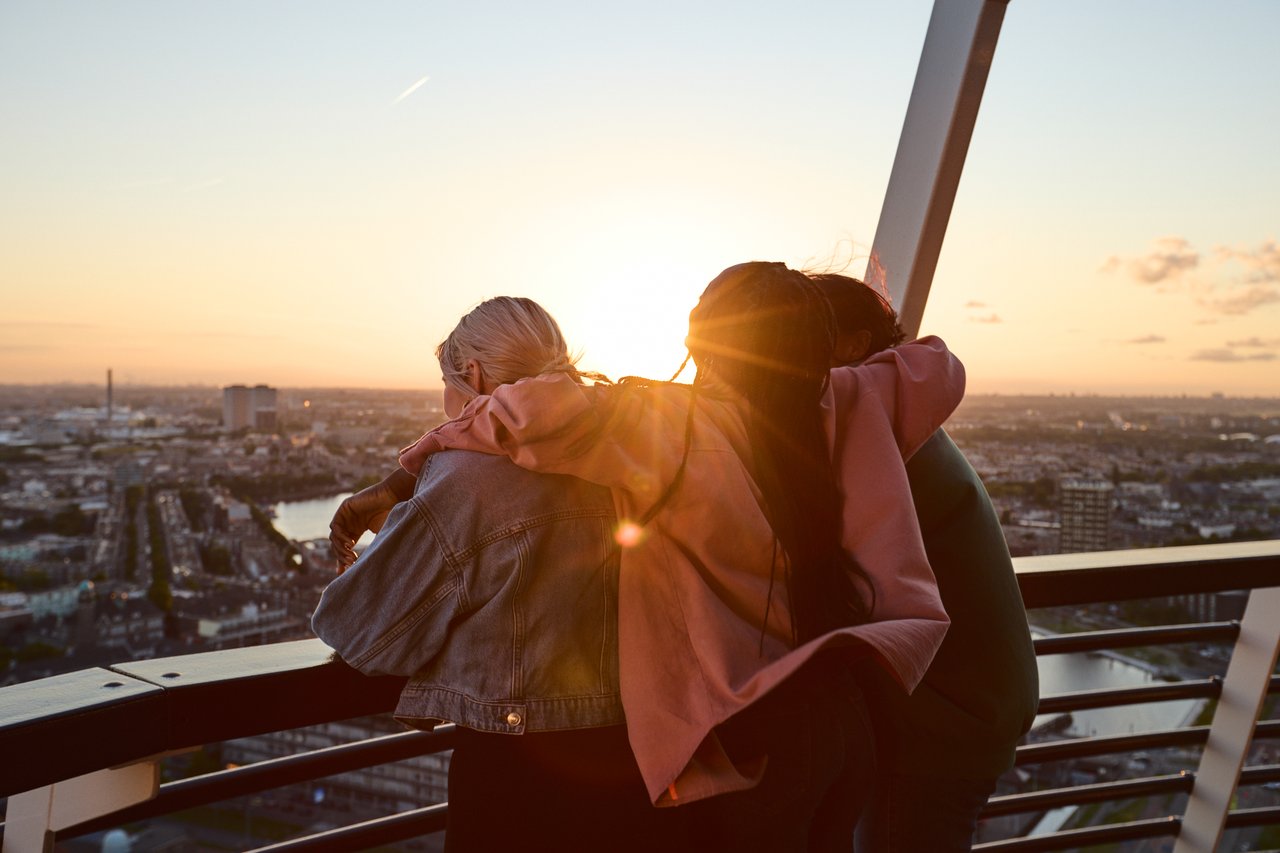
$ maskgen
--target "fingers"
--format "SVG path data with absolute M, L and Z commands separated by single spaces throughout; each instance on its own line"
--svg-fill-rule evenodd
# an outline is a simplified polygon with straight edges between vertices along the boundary
M 337 574 L 341 574 L 356 561 L 356 555 L 354 548 L 356 541 L 332 526 L 329 541 L 337 564 L 336 568 Z

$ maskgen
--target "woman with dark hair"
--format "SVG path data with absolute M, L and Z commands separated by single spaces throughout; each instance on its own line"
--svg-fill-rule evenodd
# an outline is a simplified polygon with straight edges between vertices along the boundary
M 628 736 L 651 800 L 658 806 L 685 806 L 704 843 L 776 850 L 848 849 L 873 751 L 855 671 L 858 660 L 883 667 L 909 690 L 921 677 L 947 625 L 912 511 L 903 462 L 948 416 L 963 394 L 963 368 L 938 339 L 925 339 L 876 356 L 859 367 L 831 370 L 835 334 L 830 308 L 811 277 L 780 264 L 757 262 L 730 267 L 712 281 L 691 313 L 687 345 L 698 370 L 692 386 L 627 380 L 615 385 L 583 385 L 557 373 L 506 384 L 472 400 L 458 417 L 427 434 L 401 455 L 401 466 L 414 473 L 431 453 L 452 447 L 506 455 L 523 468 L 572 475 L 610 487 L 620 523 L 619 662 Z
M 837 322 L 833 364 L 844 365 L 860 361 L 868 355 L 899 345 L 906 337 L 895 312 L 885 297 L 860 280 L 837 274 L 818 274 L 811 277 L 827 298 Z M 858 323 L 844 323 L 844 318 L 858 318 Z

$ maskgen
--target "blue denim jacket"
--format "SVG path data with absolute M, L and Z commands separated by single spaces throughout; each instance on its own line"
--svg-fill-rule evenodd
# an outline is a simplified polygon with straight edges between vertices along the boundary
M 396 505 L 378 535 L 353 566 L 327 587 L 311 621 L 315 633 L 352 666 L 365 673 L 409 676 L 394 715 L 418 729 L 448 720 L 476 730 L 514 734 L 623 724 L 618 682 L 617 601 L 619 561 L 612 540 L 615 514 L 609 490 L 571 477 L 529 472 L 500 457 L 452 450 L 434 455 L 421 473 L 412 500 Z

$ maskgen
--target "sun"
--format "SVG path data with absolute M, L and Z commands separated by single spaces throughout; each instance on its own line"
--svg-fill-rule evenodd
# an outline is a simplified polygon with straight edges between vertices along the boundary
M 667 200 L 644 203 L 641 195 L 614 204 L 601 199 L 579 207 L 575 217 L 558 217 L 558 232 L 548 236 L 548 244 L 572 244 L 572 263 L 547 259 L 557 273 L 538 282 L 539 298 L 559 320 L 572 349 L 583 354 L 579 366 L 615 377 L 634 375 L 668 380 L 684 361 L 688 315 L 708 281 L 727 265 L 736 261 L 740 252 L 726 247 L 722 216 L 718 219 L 685 208 L 683 213 L 673 213 Z

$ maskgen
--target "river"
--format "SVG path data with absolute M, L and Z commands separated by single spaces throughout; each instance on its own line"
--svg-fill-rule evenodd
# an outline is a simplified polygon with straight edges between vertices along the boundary
M 272 505 L 273 523 L 277 530 L 287 538 L 300 541 L 315 539 L 327 539 L 329 534 L 329 524 L 340 503 L 352 493 L 347 492 L 331 497 L 307 500 L 282 502 Z M 373 534 L 366 532 L 357 543 L 357 548 L 362 548 L 372 542 Z
M 1156 677 L 1136 662 L 1130 663 L 1116 656 L 1097 654 L 1045 655 L 1039 658 L 1041 696 L 1090 689 L 1136 686 L 1155 682 Z M 1074 712 L 1069 735 L 1116 735 L 1178 727 L 1200 708 L 1199 700 L 1174 701 Z M 297 540 L 327 538 L 329 523 L 338 506 L 350 493 L 345 493 L 328 498 L 278 503 L 272 507 L 275 527 L 286 537 Z M 374 537 L 367 532 L 359 541 L 358 548 L 367 545 Z M 1048 716 L 1036 719 L 1037 724 L 1045 722 Z

